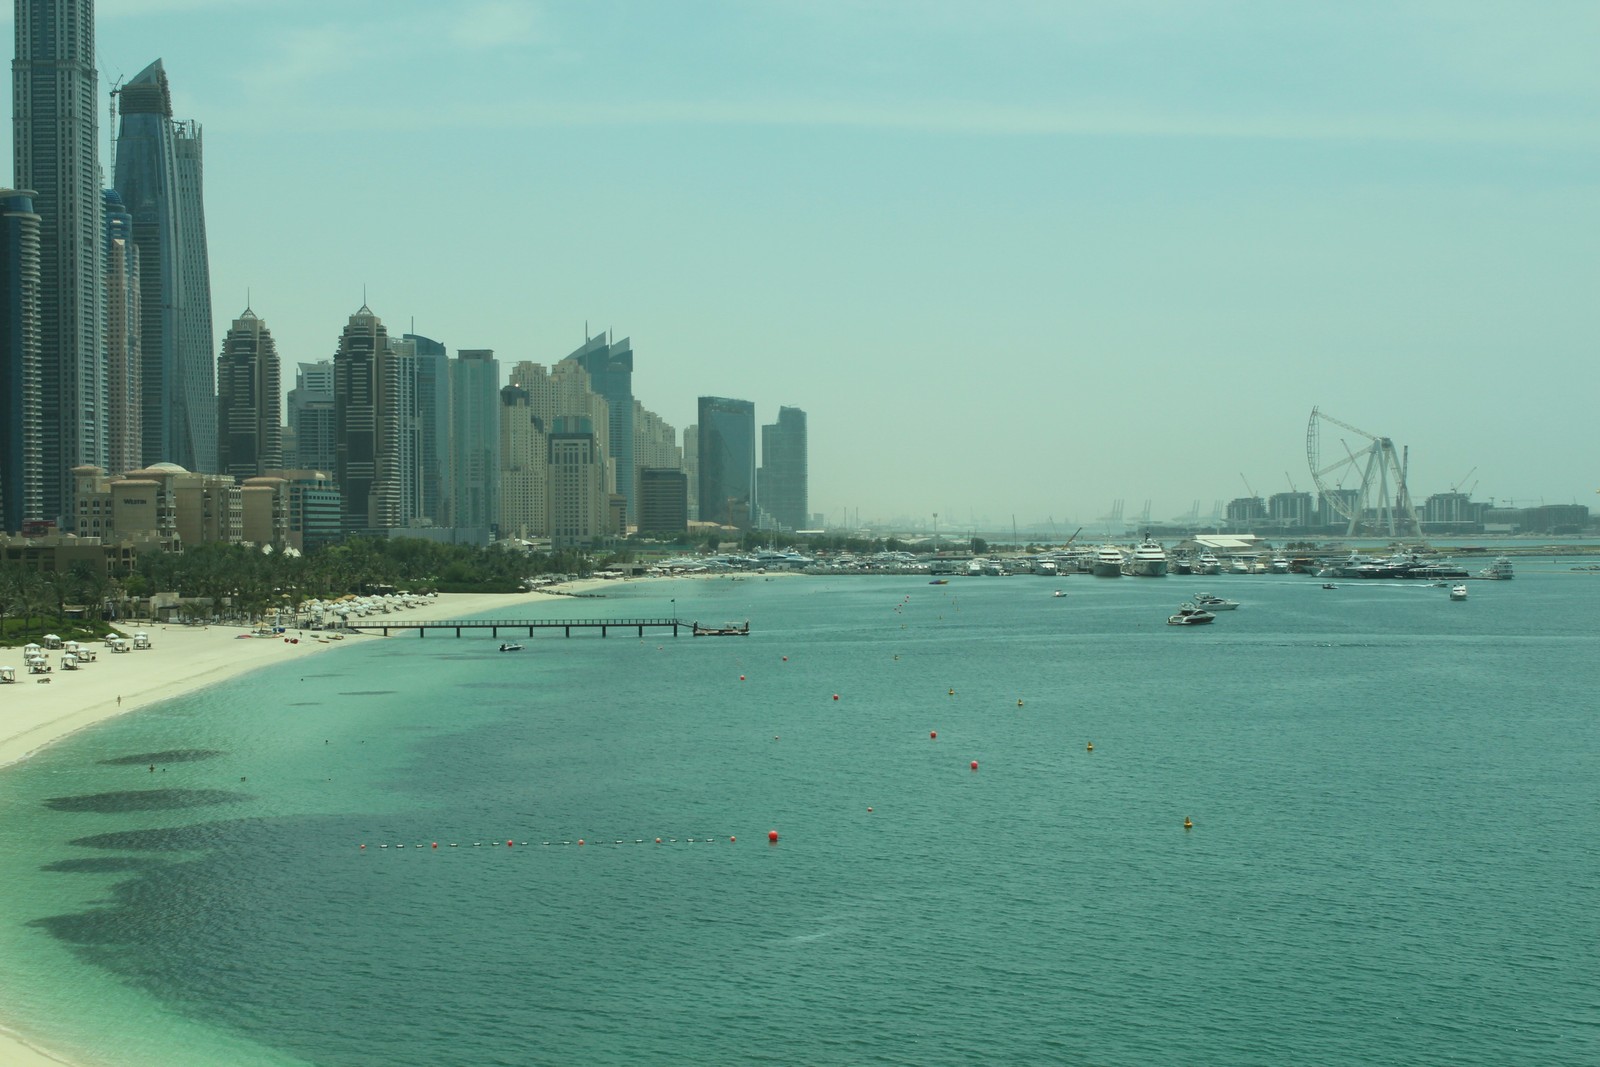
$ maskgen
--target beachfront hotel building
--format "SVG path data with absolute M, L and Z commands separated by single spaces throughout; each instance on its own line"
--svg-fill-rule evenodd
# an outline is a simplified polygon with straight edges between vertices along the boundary
M 34 211 L 31 193 L 0 189 L 0 532 L 18 533 L 26 522 L 43 516 L 43 491 L 41 395 L 39 217 Z
M 686 473 L 679 469 L 645 468 L 640 475 L 639 514 L 638 527 L 640 534 L 663 534 L 676 535 L 685 533 L 688 528 L 688 482 Z
M 611 496 L 605 486 L 605 464 L 592 419 L 581 416 L 561 416 L 554 420 L 548 438 L 548 501 L 549 533 L 553 550 L 593 548 L 602 543 L 609 532 L 609 507 Z
M 762 427 L 762 461 L 758 481 L 760 507 L 782 530 L 791 531 L 806 528 L 809 519 L 807 485 L 807 420 L 805 411 L 790 407 L 780 407 L 777 422 Z
M 548 452 L 544 426 L 532 410 L 527 391 L 516 385 L 507 385 L 500 390 L 500 482 L 498 527 L 500 536 L 527 539 L 547 534 Z
M 14 17 L 16 50 L 13 66 L 14 188 L 32 191 L 32 210 L 39 216 L 39 299 L 41 451 L 41 517 L 63 523 L 72 513 L 73 467 L 106 464 L 106 381 L 103 338 L 102 191 L 98 151 L 99 92 L 95 59 L 94 3 L 90 0 L 15 0 Z
M 133 220 L 133 239 L 139 250 L 141 265 L 142 430 L 144 463 L 170 461 L 195 470 L 213 470 L 217 465 L 215 375 L 207 256 L 201 188 L 201 145 L 198 126 L 174 122 L 169 83 L 159 58 L 122 86 L 118 95 L 121 116 L 114 163 L 114 185 Z
M 754 404 L 748 401 L 702 395 L 699 399 L 698 441 L 699 521 L 747 529 L 753 526 L 756 514 L 756 445 Z
M 174 463 L 159 463 L 111 477 L 94 465 L 81 465 L 74 469 L 75 529 L 79 536 L 100 538 L 107 541 L 131 538 L 147 540 L 169 550 L 179 550 L 183 545 L 210 541 L 237 542 L 243 538 L 243 506 L 240 486 L 228 475 L 191 472 Z
M 263 320 L 247 307 L 232 324 L 224 339 L 218 365 L 218 471 L 243 480 L 283 466 L 282 429 L 280 414 L 280 363 L 271 333 Z
M 104 194 L 105 248 L 105 358 L 107 381 L 107 470 L 126 471 L 142 465 L 142 406 L 141 259 L 133 237 L 133 220 L 115 189 L 105 189 Z
M 500 366 L 491 350 L 459 350 L 457 359 L 450 364 L 451 524 L 452 529 L 492 532 L 500 520 Z
M 635 404 L 632 389 L 634 362 L 630 339 L 612 342 L 608 333 L 589 339 L 564 360 L 579 364 L 588 374 L 592 391 L 604 399 L 607 409 L 605 442 L 606 454 L 615 464 L 615 490 L 624 495 L 629 522 L 635 518 L 635 486 L 638 470 L 634 456 Z

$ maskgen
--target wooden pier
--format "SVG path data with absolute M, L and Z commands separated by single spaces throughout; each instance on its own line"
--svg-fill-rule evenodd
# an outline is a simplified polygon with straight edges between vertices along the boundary
M 343 628 L 353 631 L 376 632 L 388 637 L 391 631 L 416 630 L 419 636 L 425 639 L 428 629 L 453 631 L 454 638 L 463 637 L 463 630 L 490 630 L 492 637 L 499 637 L 502 629 L 519 634 L 524 630 L 530 639 L 538 629 L 561 629 L 569 639 L 574 630 L 599 630 L 602 637 L 606 637 L 611 628 L 635 630 L 638 636 L 643 637 L 646 629 L 670 629 L 675 637 L 683 623 L 676 618 L 544 619 L 522 620 L 420 620 L 388 621 L 380 619 L 361 618 L 345 622 Z

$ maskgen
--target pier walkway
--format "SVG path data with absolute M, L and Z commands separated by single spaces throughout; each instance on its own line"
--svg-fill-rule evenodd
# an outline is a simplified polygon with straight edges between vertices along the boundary
M 635 630 L 641 638 L 646 629 L 670 629 L 675 637 L 683 623 L 677 618 L 532 619 L 526 620 L 422 620 L 388 621 L 380 619 L 361 618 L 345 622 L 344 628 L 352 631 L 377 632 L 389 637 L 391 631 L 416 630 L 420 638 L 425 638 L 429 630 L 453 631 L 453 636 L 460 638 L 463 630 L 491 630 L 491 637 L 499 637 L 502 629 L 519 633 L 524 630 L 530 639 L 538 629 L 561 629 L 569 639 L 574 630 L 598 630 L 604 638 L 612 628 Z

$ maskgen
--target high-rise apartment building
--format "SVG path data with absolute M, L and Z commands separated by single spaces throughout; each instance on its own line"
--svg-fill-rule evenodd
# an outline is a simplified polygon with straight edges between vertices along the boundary
M 699 520 L 747 529 L 754 527 L 756 516 L 756 444 L 754 404 L 748 401 L 702 396 L 699 400 L 698 440 Z
M 552 549 L 592 548 L 603 541 L 609 526 L 609 494 L 604 487 L 604 463 L 592 420 L 578 416 L 556 417 L 548 437 L 548 514 Z
M 613 343 L 608 333 L 591 339 L 567 357 L 566 361 L 576 362 L 588 372 L 592 390 L 605 399 L 607 407 L 607 431 L 605 443 L 608 458 L 615 461 L 615 490 L 625 497 L 629 522 L 636 518 L 635 505 L 637 470 L 634 454 L 634 400 L 632 390 L 633 354 L 628 337 Z
M 418 515 L 437 526 L 449 525 L 450 494 L 448 488 L 450 473 L 450 397 L 449 360 L 445 344 L 433 339 L 407 332 L 402 338 L 415 347 L 415 412 L 417 441 Z
M 107 470 L 121 473 L 143 465 L 141 371 L 141 272 L 139 251 L 133 240 L 133 220 L 115 189 L 104 190 L 105 248 L 105 363 L 107 379 Z
M 215 369 L 201 178 L 199 127 L 173 121 L 169 84 L 161 61 L 157 59 L 119 89 L 120 125 L 115 163 L 115 186 L 133 220 L 133 236 L 141 257 L 141 322 L 144 458 L 147 463 L 171 461 L 194 471 L 216 468 Z
M 365 304 L 348 320 L 334 358 L 335 478 L 343 498 L 346 533 L 362 533 L 385 530 L 399 525 L 400 503 L 396 456 L 399 431 L 399 412 L 394 400 L 396 385 L 394 360 L 385 326 Z
M 647 468 L 640 472 L 639 514 L 638 529 L 641 534 L 681 534 L 687 531 L 688 509 L 687 475 L 680 469 Z
M 502 537 L 530 538 L 547 534 L 548 451 L 544 426 L 532 411 L 527 391 L 516 385 L 506 385 L 500 392 L 500 455 L 499 532 Z
M 595 437 L 604 468 L 604 488 L 606 493 L 614 493 L 619 475 L 610 447 L 609 430 L 609 404 L 592 389 L 592 378 L 577 361 L 564 360 L 551 367 L 524 361 L 513 365 L 509 381 L 528 392 L 530 413 L 538 419 L 548 433 L 559 417 L 584 418 Z
M 273 338 L 264 321 L 247 307 L 225 335 L 218 364 L 219 393 L 218 398 L 219 453 L 218 470 L 241 480 L 265 475 L 265 471 L 283 468 L 280 407 L 280 365 Z
M 43 517 L 43 489 L 41 397 L 39 215 L 34 212 L 31 193 L 0 189 L 0 532 L 19 532 L 24 521 Z
M 682 466 L 687 476 L 688 506 L 688 519 L 696 522 L 699 517 L 699 429 L 698 424 L 692 424 L 683 430 Z
M 451 526 L 457 529 L 493 529 L 500 520 L 499 489 L 500 422 L 500 367 L 491 350 L 459 350 L 457 359 L 450 364 L 452 491 Z
M 777 423 L 762 426 L 762 462 L 758 483 L 760 507 L 782 530 L 791 531 L 805 528 L 808 524 L 807 423 L 805 412 L 796 408 L 780 407 Z
M 95 64 L 94 0 L 15 0 L 14 17 L 16 51 L 13 66 L 14 138 L 14 188 L 32 191 L 33 211 L 39 216 L 41 469 L 43 517 L 63 521 L 74 513 L 72 468 L 85 464 L 104 465 L 107 457 L 102 296 L 103 203 L 98 151 L 99 92 Z
M 296 384 L 288 393 L 287 423 L 294 442 L 294 455 L 284 459 L 296 469 L 307 469 L 333 473 L 336 462 L 336 443 L 334 401 L 334 364 L 330 359 L 314 363 L 299 363 L 296 374 Z

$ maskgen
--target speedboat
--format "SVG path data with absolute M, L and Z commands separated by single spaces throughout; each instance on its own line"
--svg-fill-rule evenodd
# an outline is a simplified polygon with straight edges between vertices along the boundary
M 948 579 L 942 578 L 930 580 L 929 585 L 948 585 Z
M 1060 598 L 1067 596 L 1064 591 L 1058 589 L 1053 592 L 1053 597 Z
M 1197 558 L 1193 566 L 1193 573 L 1201 575 L 1218 575 L 1221 571 L 1221 561 L 1211 550 L 1204 550 Z
M 1450 588 L 1449 597 L 1452 601 L 1463 601 L 1467 599 L 1468 593 L 1466 584 L 1460 584 Z
M 1170 616 L 1167 621 L 1168 625 L 1193 625 L 1212 623 L 1215 617 L 1212 613 L 1191 603 L 1186 602 L 1179 607 L 1177 614 Z
M 500 652 L 513 652 L 523 650 L 523 645 L 519 643 L 502 643 L 499 649 Z
M 1199 593 L 1194 598 L 1194 603 L 1205 610 L 1212 612 L 1237 609 L 1240 603 L 1208 593 Z
M 1094 560 L 1092 574 L 1097 577 L 1117 577 L 1122 575 L 1123 555 L 1121 550 L 1114 545 L 1108 543 L 1102 546 L 1097 552 Z
M 1334 583 L 1329 582 L 1322 585 L 1322 589 L 1329 590 L 1337 589 L 1339 587 Z

